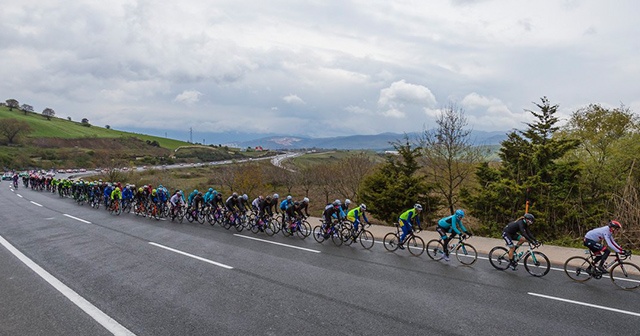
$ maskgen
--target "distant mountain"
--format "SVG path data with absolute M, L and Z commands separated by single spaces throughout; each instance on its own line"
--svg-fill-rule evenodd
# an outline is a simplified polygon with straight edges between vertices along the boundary
M 392 149 L 394 147 L 389 143 L 404 139 L 404 134 L 392 133 L 382 133 L 375 135 L 357 135 L 336 137 L 320 138 L 311 138 L 292 136 L 269 136 L 253 140 L 230 143 L 228 145 L 242 148 L 259 146 L 263 148 L 274 149 L 303 149 L 307 148 L 330 149 L 361 149 L 384 150 Z M 498 131 L 491 132 L 479 131 L 471 131 L 470 140 L 474 145 L 497 145 L 507 138 L 506 132 Z M 416 139 L 421 133 L 408 133 L 409 139 Z

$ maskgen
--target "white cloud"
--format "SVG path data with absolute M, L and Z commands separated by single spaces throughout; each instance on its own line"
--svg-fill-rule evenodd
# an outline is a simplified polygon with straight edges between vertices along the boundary
M 293 93 L 282 98 L 286 103 L 294 105 L 304 105 L 306 104 L 305 101 Z
M 402 118 L 406 117 L 406 114 L 403 112 L 397 109 L 392 108 L 392 109 L 387 110 L 382 112 L 381 114 L 386 117 L 397 118 Z
M 192 105 L 198 102 L 202 93 L 196 90 L 186 90 L 188 91 L 184 91 L 175 98 L 174 101 L 183 103 L 187 105 Z
M 437 103 L 435 97 L 428 87 L 407 83 L 404 79 L 393 83 L 387 88 L 381 90 L 377 105 L 381 107 L 409 104 L 427 106 L 433 106 Z

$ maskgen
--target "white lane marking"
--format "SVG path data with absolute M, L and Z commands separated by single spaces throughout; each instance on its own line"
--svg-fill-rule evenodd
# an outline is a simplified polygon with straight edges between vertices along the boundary
M 80 218 L 78 218 L 74 216 L 66 214 L 62 214 L 65 216 L 79 221 L 84 223 L 91 224 L 91 222 L 84 220 Z
M 292 245 L 285 244 L 257 238 L 247 236 L 238 234 L 234 234 L 235 236 L 248 239 L 259 241 L 276 245 L 292 248 L 315 253 L 321 253 L 321 251 L 305 248 Z
M 37 206 L 42 207 L 42 205 L 37 203 L 33 201 L 31 201 L 29 202 Z
M 8 250 L 27 266 L 67 298 L 110 332 L 116 335 L 136 335 L 127 329 L 112 318 L 103 312 L 63 283 L 49 273 L 18 250 L 1 236 L 0 237 L 0 243 Z
M 233 269 L 233 267 L 220 263 L 207 259 L 191 254 L 175 249 L 159 244 L 153 242 L 149 242 L 149 244 L 180 254 L 199 260 L 227 269 Z
M 16 194 L 18 197 L 23 198 L 23 196 L 19 194 Z
M 529 295 L 560 301 L 584 306 L 606 310 L 619 313 L 631 315 L 640 317 L 640 313 L 637 313 L 614 308 L 607 307 L 583 302 L 566 299 L 551 296 L 540 294 L 528 292 Z

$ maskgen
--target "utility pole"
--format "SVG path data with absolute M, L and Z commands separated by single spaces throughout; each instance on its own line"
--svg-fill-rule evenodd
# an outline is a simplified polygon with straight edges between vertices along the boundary
M 192 136 L 193 134 L 192 129 L 190 126 L 189 133 L 190 131 L 190 135 L 189 142 L 192 143 L 193 143 Z

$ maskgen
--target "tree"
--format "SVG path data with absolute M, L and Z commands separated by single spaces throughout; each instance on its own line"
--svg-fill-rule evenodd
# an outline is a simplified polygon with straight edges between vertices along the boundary
M 12 144 L 16 143 L 20 136 L 30 132 L 31 128 L 27 122 L 26 122 L 11 118 L 7 119 L 3 119 L 0 125 L 0 133 L 7 138 L 8 144 Z
M 551 105 L 546 97 L 542 97 L 540 103 L 535 103 L 541 112 L 526 110 L 538 120 L 533 123 L 527 123 L 528 128 L 524 131 L 514 131 L 508 134 L 507 140 L 503 141 L 499 154 L 502 163 L 497 167 L 491 167 L 486 163 L 480 166 L 476 174 L 479 183 L 475 190 L 464 192 L 464 199 L 483 223 L 483 228 L 490 233 L 499 233 L 506 223 L 524 214 L 527 209 L 536 216 L 536 225 L 542 237 L 553 238 L 560 236 L 562 230 L 577 224 L 575 204 L 579 188 L 577 178 L 581 172 L 577 162 L 563 158 L 579 145 L 576 140 L 563 138 L 557 134 L 558 128 L 555 124 L 559 121 L 555 116 L 559 105 Z
M 369 174 L 376 165 L 371 159 L 370 157 L 363 152 L 350 155 L 340 160 L 335 163 L 338 172 L 335 177 L 335 191 L 339 193 L 341 197 L 359 201 L 359 196 L 358 192 L 361 184 L 365 176 Z
M 46 117 L 48 119 L 46 120 L 51 120 L 51 118 L 55 116 L 55 111 L 52 109 L 47 107 L 43 110 L 42 115 Z
M 26 104 L 22 104 L 20 108 L 24 113 L 25 115 L 29 112 L 34 112 L 34 110 L 33 106 Z
M 14 107 L 15 109 L 19 108 L 19 102 L 15 99 L 9 99 L 7 100 L 6 101 L 7 107 L 9 107 L 9 110 L 12 111 Z
M 367 211 L 377 218 L 390 222 L 395 222 L 401 212 L 417 203 L 421 203 L 424 210 L 422 215 L 432 213 L 439 205 L 439 201 L 431 195 L 433 187 L 425 182 L 422 176 L 418 176 L 419 165 L 417 160 L 422 149 L 410 143 L 408 138 L 405 134 L 404 142 L 391 143 L 399 155 L 391 155 L 387 157 L 387 162 L 381 165 L 363 180 L 360 190 L 361 199 L 367 206 Z
M 81 125 L 86 127 L 90 127 L 91 126 L 88 119 L 87 118 L 83 118 L 81 121 Z
M 110 125 L 106 125 L 105 128 L 107 129 L 111 129 L 111 126 Z
M 433 182 L 435 189 L 444 199 L 448 209 L 452 215 L 458 202 L 458 191 L 468 178 L 475 170 L 487 151 L 481 147 L 474 146 L 469 139 L 471 131 L 463 129 L 468 125 L 463 110 L 451 102 L 438 116 L 436 121 L 438 128 L 431 130 L 425 130 L 421 136 L 420 143 L 423 150 L 422 160 L 426 176 Z

